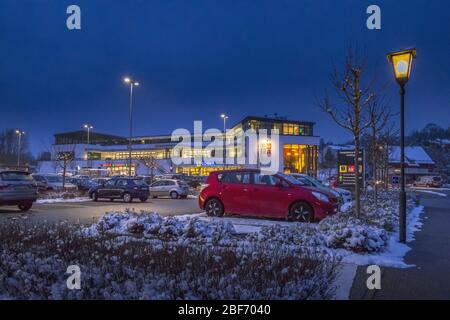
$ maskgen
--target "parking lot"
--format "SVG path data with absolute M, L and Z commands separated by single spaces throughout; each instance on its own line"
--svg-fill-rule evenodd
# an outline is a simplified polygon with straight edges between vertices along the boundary
M 162 199 L 150 199 L 144 203 L 137 201 L 130 203 L 125 203 L 119 199 L 111 203 L 110 200 L 94 202 L 89 200 L 80 202 L 39 203 L 35 203 L 30 211 L 26 213 L 22 213 L 15 207 L 0 207 L 0 220 L 9 219 L 20 219 L 32 221 L 55 221 L 65 220 L 73 222 L 79 221 L 83 223 L 88 223 L 102 216 L 105 212 L 114 211 L 122 211 L 128 208 L 138 211 L 143 210 L 156 212 L 162 215 L 176 215 L 197 213 L 201 212 L 197 203 L 198 198 L 178 199 Z

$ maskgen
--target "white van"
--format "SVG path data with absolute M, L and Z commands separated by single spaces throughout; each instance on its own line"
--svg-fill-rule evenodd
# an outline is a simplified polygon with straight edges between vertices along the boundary
M 439 176 L 420 176 L 413 184 L 413 186 L 418 187 L 434 187 L 438 188 L 442 187 L 442 178 Z

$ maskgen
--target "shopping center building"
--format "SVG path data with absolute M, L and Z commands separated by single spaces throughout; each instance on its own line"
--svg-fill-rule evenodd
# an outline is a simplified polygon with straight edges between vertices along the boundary
M 128 138 L 120 136 L 90 132 L 88 140 L 87 131 L 78 131 L 55 134 L 51 160 L 39 162 L 38 171 L 42 173 L 61 173 L 60 161 L 56 161 L 60 154 L 70 154 L 72 159 L 66 168 L 68 172 L 101 176 L 127 175 L 129 171 L 129 155 Z M 272 143 L 267 138 L 252 140 L 253 144 L 257 143 L 257 148 L 265 148 L 265 152 L 279 155 L 277 171 L 306 173 L 315 176 L 317 171 L 319 137 L 314 135 L 314 123 L 309 122 L 289 120 L 281 117 L 266 117 L 247 116 L 226 131 L 226 145 L 234 145 L 233 138 L 236 132 L 259 131 L 265 129 L 271 138 L 270 132 L 275 129 L 279 132 L 277 143 Z M 198 149 L 192 148 L 185 148 L 179 155 L 187 159 L 181 164 L 175 164 L 173 160 L 174 152 L 179 152 L 177 148 L 179 141 L 173 138 L 172 134 L 166 135 L 132 137 L 131 168 L 132 175 L 147 175 L 151 172 L 154 174 L 179 173 L 204 176 L 215 170 L 223 169 L 225 164 L 207 161 L 198 161 L 194 156 Z M 235 157 L 242 155 L 247 159 L 253 146 L 249 145 L 242 149 L 233 147 L 228 155 Z M 236 163 L 226 164 L 226 168 L 258 167 L 259 163 L 251 164 L 247 163 Z M 202 147 L 206 147 L 207 142 L 203 142 Z

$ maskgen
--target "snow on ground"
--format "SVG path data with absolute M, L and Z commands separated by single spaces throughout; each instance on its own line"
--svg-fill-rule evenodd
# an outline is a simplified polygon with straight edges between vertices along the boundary
M 36 203 L 43 204 L 59 203 L 63 203 L 82 202 L 90 201 L 92 200 L 88 197 L 78 197 L 74 198 L 66 198 L 68 199 L 60 198 L 41 199 L 37 199 Z
M 370 265 L 375 264 L 381 266 L 399 268 L 404 268 L 413 267 L 413 265 L 409 265 L 404 262 L 404 258 L 407 252 L 412 249 L 407 244 L 403 244 L 398 241 L 399 237 L 399 232 L 397 231 L 390 234 L 388 244 L 386 248 L 383 252 L 376 254 L 356 254 L 354 253 L 344 256 L 343 262 L 352 263 L 358 265 Z M 407 214 L 407 242 L 411 242 L 415 239 L 414 232 L 421 230 L 422 225 L 421 219 L 421 215 L 423 211 L 423 206 L 416 207 Z

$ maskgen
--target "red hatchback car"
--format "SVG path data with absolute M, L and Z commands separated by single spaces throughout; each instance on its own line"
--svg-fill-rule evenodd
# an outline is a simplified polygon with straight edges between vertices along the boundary
M 284 218 L 295 221 L 309 222 L 322 219 L 337 212 L 338 208 L 338 200 L 333 194 L 311 187 L 303 185 L 300 181 L 282 173 L 271 175 L 262 173 L 258 170 L 228 170 L 211 172 L 199 196 L 199 206 L 210 216 L 222 216 L 226 213 L 263 217 Z

